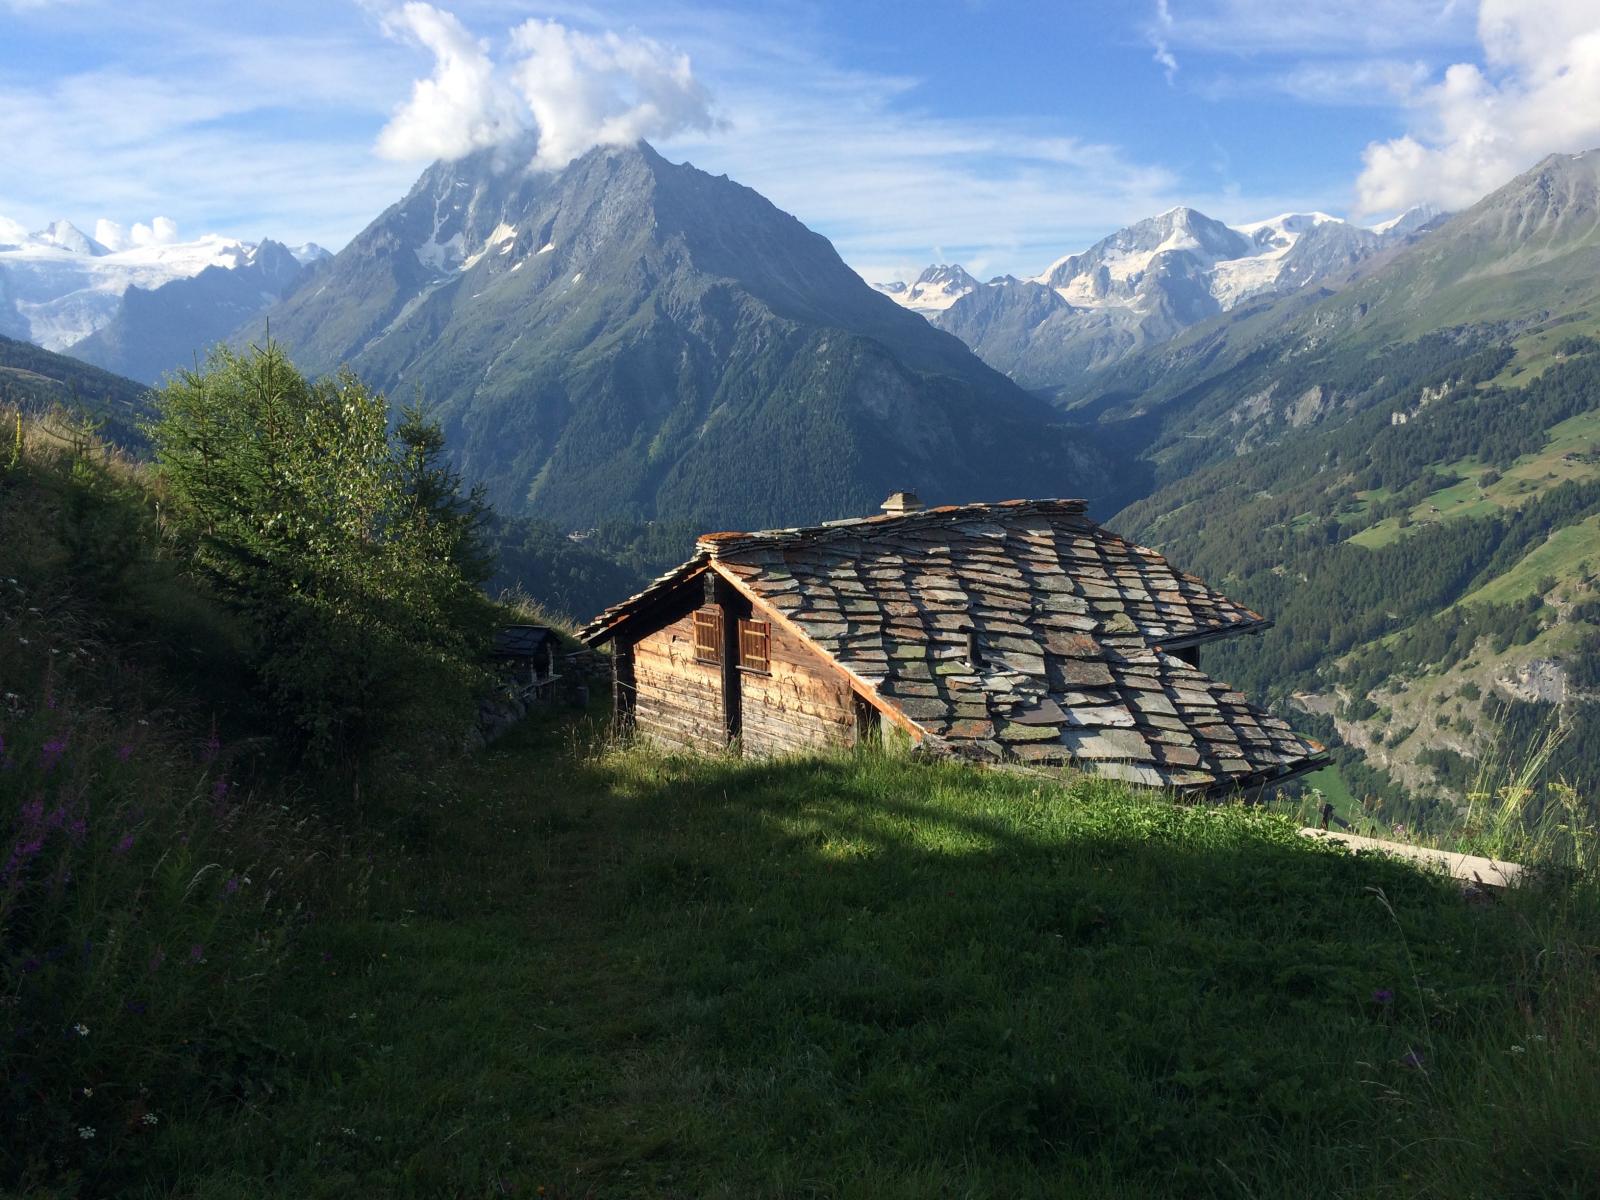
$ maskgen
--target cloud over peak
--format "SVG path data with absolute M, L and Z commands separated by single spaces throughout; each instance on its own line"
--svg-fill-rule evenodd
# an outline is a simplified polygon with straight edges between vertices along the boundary
M 688 57 L 644 36 L 575 31 L 553 20 L 529 20 L 507 32 L 505 56 L 495 59 L 489 41 L 475 38 L 454 15 L 424 2 L 410 2 L 382 17 L 382 28 L 390 37 L 415 43 L 433 53 L 432 75 L 414 82 L 410 98 L 400 105 L 377 137 L 378 154 L 396 160 L 455 159 L 479 149 L 506 145 L 532 132 L 536 138 L 535 166 L 558 170 L 593 146 L 622 144 L 715 126 L 708 94 L 693 74 Z

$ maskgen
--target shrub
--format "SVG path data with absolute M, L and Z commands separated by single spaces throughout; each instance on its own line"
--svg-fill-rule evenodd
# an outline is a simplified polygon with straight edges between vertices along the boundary
M 409 409 L 391 436 L 388 403 L 349 372 L 309 383 L 271 342 L 241 355 L 219 346 L 201 371 L 184 372 L 158 393 L 159 418 L 150 429 L 164 481 L 173 495 L 172 528 L 188 561 L 244 619 L 251 632 L 253 668 L 272 702 L 316 760 L 356 763 L 381 747 L 432 748 L 457 739 L 472 715 L 471 692 L 481 680 L 472 664 L 487 632 L 489 608 L 476 587 L 489 571 L 479 540 L 485 509 L 477 494 L 462 496 L 459 478 L 440 463 L 444 440 L 437 427 Z

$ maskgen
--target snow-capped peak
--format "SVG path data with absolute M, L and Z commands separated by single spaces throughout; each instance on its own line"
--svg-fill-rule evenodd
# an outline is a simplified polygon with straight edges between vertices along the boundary
M 905 307 L 923 313 L 944 311 L 962 297 L 983 285 L 959 264 L 940 264 L 928 266 L 909 286 L 900 282 L 871 285 Z
M 292 257 L 303 266 L 315 262 L 332 257 L 332 253 L 314 242 L 308 242 L 301 245 L 288 248 Z
M 1396 236 L 1409 233 L 1444 215 L 1443 211 L 1430 204 L 1423 204 L 1409 208 L 1389 219 L 1370 226 L 1373 232 L 1386 236 Z
M 108 248 L 85 234 L 66 219 L 57 219 L 45 228 L 30 235 L 29 240 L 79 254 L 101 256 L 111 253 Z

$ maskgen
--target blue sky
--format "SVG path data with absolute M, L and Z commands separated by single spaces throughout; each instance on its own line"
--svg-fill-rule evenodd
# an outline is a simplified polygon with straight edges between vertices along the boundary
M 979 274 L 1030 273 L 1124 224 L 1181 202 L 1235 222 L 1303 208 L 1377 217 L 1422 200 L 1459 208 L 1550 152 L 1600 146 L 1600 5 L 1591 0 L 1052 0 L 875 0 L 747 5 L 442 0 L 437 6 L 359 0 L 222 5 L 181 0 L 0 0 L 0 214 L 33 228 L 62 215 L 85 227 L 171 217 L 184 238 L 210 231 L 339 246 L 408 187 L 433 153 L 492 140 L 514 125 L 540 131 L 542 155 L 643 129 L 664 153 L 750 184 L 827 236 L 869 278 L 905 276 L 931 261 L 962 261 Z

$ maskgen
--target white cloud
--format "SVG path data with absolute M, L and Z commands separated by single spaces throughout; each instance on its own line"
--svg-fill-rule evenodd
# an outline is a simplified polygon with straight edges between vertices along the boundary
M 431 51 L 436 61 L 432 75 L 414 83 L 412 93 L 379 135 L 376 148 L 385 157 L 400 160 L 454 159 L 479 149 L 513 143 L 532 130 L 537 136 L 536 166 L 558 170 L 593 146 L 626 144 L 714 126 L 707 93 L 693 73 L 688 56 L 643 36 L 579 32 L 552 20 L 529 20 L 508 32 L 506 61 L 496 62 L 489 41 L 475 39 L 455 16 L 426 3 L 414 2 L 382 17 L 382 29 L 392 37 L 408 39 Z
M 1174 30 L 1174 22 L 1168 0 L 1156 0 L 1156 27 L 1151 36 L 1154 61 L 1163 68 L 1166 80 L 1169 85 L 1174 83 L 1179 67 L 1178 61 L 1169 48 L 1169 40 Z
M 425 3 L 413 2 L 382 18 L 382 28 L 390 37 L 413 40 L 435 56 L 434 74 L 414 83 L 411 95 L 377 137 L 376 150 L 385 157 L 398 160 L 454 159 L 481 148 L 505 143 L 525 130 L 524 114 L 513 91 L 502 81 L 488 52 L 488 43 L 472 37 L 456 17 Z
M 1600 12 L 1592 0 L 1483 0 L 1477 21 L 1485 66 L 1461 62 L 1446 68 L 1440 81 L 1417 90 L 1410 99 L 1417 115 L 1414 129 L 1400 137 L 1367 145 L 1357 185 L 1358 208 L 1367 213 L 1390 211 L 1425 202 L 1456 209 L 1468 206 L 1550 152 L 1573 152 L 1600 146 Z
M 708 130 L 714 127 L 707 93 L 693 74 L 688 56 L 639 35 L 625 38 L 609 31 L 597 37 L 573 31 L 554 21 L 529 20 L 512 32 L 511 46 L 520 56 L 511 73 L 533 116 L 538 130 L 537 166 L 557 170 L 593 146 L 630 144 L 641 139 L 665 138 L 690 129 Z

